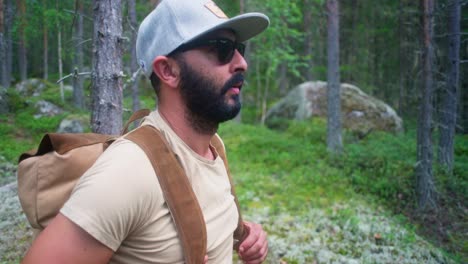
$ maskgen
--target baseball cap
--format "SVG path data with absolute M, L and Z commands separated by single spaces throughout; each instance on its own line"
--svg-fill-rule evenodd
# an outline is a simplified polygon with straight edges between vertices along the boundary
M 261 13 L 252 12 L 243 14 L 230 18 L 227 17 L 224 13 L 213 1 L 201 0 L 162 0 L 158 5 L 141 23 L 138 32 L 136 44 L 136 53 L 139 64 L 146 76 L 150 76 L 152 72 L 152 63 L 157 56 L 163 55 L 167 55 L 183 44 L 188 43 L 218 29 L 231 29 L 235 33 L 238 42 L 243 42 L 255 36 L 265 30 L 269 24 L 269 20 L 267 16 Z

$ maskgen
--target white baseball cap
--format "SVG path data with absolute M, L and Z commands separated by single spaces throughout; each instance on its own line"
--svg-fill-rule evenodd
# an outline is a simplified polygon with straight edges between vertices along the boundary
M 158 5 L 141 23 L 138 32 L 136 44 L 136 53 L 138 61 L 146 76 L 150 76 L 152 72 L 152 63 L 157 56 L 169 54 L 181 45 L 204 36 L 204 35 L 219 29 L 231 29 L 236 35 L 236 39 L 239 43 L 245 41 L 255 36 L 265 30 L 269 24 L 269 19 L 266 15 L 259 13 L 247 13 L 236 16 L 232 18 L 228 18 L 224 13 L 213 1 L 201 0 L 162 0 Z

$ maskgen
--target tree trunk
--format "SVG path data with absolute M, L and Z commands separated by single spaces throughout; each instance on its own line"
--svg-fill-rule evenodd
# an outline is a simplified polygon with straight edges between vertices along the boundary
M 140 104 L 139 95 L 139 73 L 137 76 L 138 66 L 136 54 L 136 40 L 137 36 L 138 24 L 136 12 L 136 7 L 135 0 L 128 0 L 128 12 L 130 21 L 131 31 L 131 63 L 130 67 L 131 71 L 131 76 L 134 76 L 133 81 L 131 85 L 132 89 L 131 88 L 132 94 L 132 101 L 133 103 L 132 105 L 133 113 L 141 108 Z
M 6 56 L 5 51 L 6 53 L 6 48 L 4 36 L 4 1 L 0 0 L 0 65 L 0 72 L 1 76 L 0 89 L 0 114 L 4 114 L 8 112 L 8 105 L 6 95 L 6 90 L 7 86 L 3 86 L 4 74 L 6 70 L 4 66 L 5 66 L 5 60 Z
M 59 24 L 57 24 L 58 36 L 57 35 L 58 47 L 57 45 L 58 60 L 59 80 L 62 79 L 63 75 L 63 71 L 62 52 L 62 47 L 61 32 L 61 28 Z M 60 93 L 61 101 L 64 102 L 64 85 L 62 80 L 59 84 L 60 89 Z
M 326 4 L 328 16 L 328 33 L 327 44 L 328 66 L 327 77 L 328 81 L 327 98 L 328 103 L 327 126 L 327 149 L 333 153 L 338 154 L 342 152 L 341 117 L 340 77 L 339 64 L 339 7 L 338 0 L 327 0 Z
M 448 60 L 446 88 L 443 90 L 442 97 L 442 106 L 440 118 L 440 124 L 439 131 L 440 135 L 439 142 L 438 161 L 447 168 L 450 174 L 453 170 L 454 152 L 454 144 L 455 130 L 457 119 L 458 91 L 459 81 L 460 46 L 460 16 L 461 8 L 459 0 L 451 0 L 448 9 L 448 20 L 447 22 L 449 38 L 448 45 Z
M 6 63 L 6 52 L 7 52 L 6 48 L 5 33 L 4 35 L 5 30 L 4 21 L 5 21 L 4 17 L 4 1 L 0 0 L 0 86 L 3 86 L 4 89 L 8 88 L 5 84 Z M 5 98 L 0 98 L 0 103 L 1 105 L 1 101 Z
M 48 80 L 48 39 L 48 28 L 46 22 L 47 21 L 44 21 L 43 30 L 43 44 L 44 48 L 43 53 L 43 78 L 44 80 Z
M 405 87 L 404 83 L 405 75 L 405 66 L 403 62 L 404 61 L 405 51 L 403 43 L 405 42 L 403 31 L 404 26 L 403 21 L 404 23 L 403 15 L 404 17 L 404 12 L 402 0 L 399 0 L 398 28 L 399 45 L 398 50 L 399 48 L 399 79 L 398 84 L 399 88 L 398 109 L 398 114 L 401 116 L 404 112 L 405 114 L 405 105 L 404 101 L 405 95 Z
M 12 37 L 12 29 L 14 13 L 14 6 L 11 0 L 4 0 L 4 35 L 5 41 L 4 39 L 5 49 L 5 60 L 2 64 L 4 68 L 4 71 L 2 77 L 2 85 L 5 87 L 9 87 L 11 83 L 12 77 L 13 52 Z
M 303 19 L 303 25 L 305 34 L 304 47 L 304 56 L 306 59 L 306 67 L 304 70 L 304 75 L 305 81 L 312 81 L 314 77 L 313 74 L 313 67 L 312 52 L 313 48 L 312 39 L 312 33 L 313 27 L 311 27 L 312 23 L 312 8 L 309 8 L 312 4 L 310 0 L 304 0 Z
M 43 28 L 43 74 L 43 78 L 44 80 L 48 80 L 48 63 L 49 65 L 48 58 L 48 25 L 46 20 L 45 11 L 47 8 L 47 2 L 48 1 L 44 0 L 42 2 L 42 6 L 44 9 L 43 14 L 42 12 L 43 18 L 42 24 Z
M 353 66 L 358 65 L 357 56 L 358 49 L 357 40 L 360 38 L 355 29 L 356 29 L 358 25 L 358 21 L 360 14 L 360 8 L 358 0 L 352 0 L 347 3 L 350 7 L 351 10 L 350 15 L 350 23 L 351 29 L 348 36 L 349 36 L 347 40 L 348 44 L 346 49 L 342 46 L 342 51 L 347 53 L 345 54 L 346 61 L 342 62 L 346 65 Z M 350 82 L 354 82 L 356 78 L 356 72 L 353 70 L 348 70 L 344 79 Z M 343 5 L 345 4 L 343 1 Z
M 17 0 L 18 11 L 18 15 L 20 20 L 20 24 L 18 28 L 18 34 L 19 38 L 18 43 L 18 60 L 20 76 L 20 80 L 23 81 L 27 79 L 27 62 L 26 39 L 25 31 L 26 23 L 26 9 L 25 0 Z
M 279 70 L 278 68 L 279 74 L 278 72 L 279 78 L 279 82 L 278 80 L 279 86 L 279 94 L 282 96 L 286 95 L 289 89 L 289 82 L 287 74 L 288 67 L 286 62 L 284 62 L 279 65 Z
M 75 42 L 74 65 L 73 88 L 73 102 L 75 107 L 79 109 L 84 109 L 84 99 L 83 82 L 82 78 L 78 73 L 83 70 L 83 43 L 82 45 L 83 37 L 83 2 L 79 0 L 76 1 L 75 27 L 74 36 Z
M 433 76 L 434 57 L 433 36 L 433 28 L 434 4 L 433 0 L 421 0 L 423 35 L 422 41 L 423 43 L 422 66 L 422 80 L 421 87 L 422 97 L 420 103 L 417 134 L 417 159 L 416 172 L 417 184 L 418 206 L 421 211 L 428 211 L 436 207 L 436 194 L 433 177 L 432 168 L 432 130 L 431 126 L 432 118 L 433 104 L 432 106 L 434 85 Z
M 122 92 L 123 84 L 122 77 L 123 73 L 122 60 L 122 55 L 123 51 L 122 44 L 122 26 L 121 1 L 99 0 L 94 0 L 94 24 L 93 47 L 94 45 L 93 68 L 92 109 L 91 123 L 93 131 L 97 133 L 114 134 L 119 134 L 122 127 Z
M 261 104 L 261 125 L 265 125 L 267 110 L 268 100 L 269 96 L 270 78 L 266 78 L 264 86 L 264 89 Z

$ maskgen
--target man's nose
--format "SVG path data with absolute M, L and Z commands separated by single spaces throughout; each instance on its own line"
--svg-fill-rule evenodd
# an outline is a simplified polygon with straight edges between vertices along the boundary
M 248 68 L 248 65 L 244 57 L 240 54 L 238 50 L 235 50 L 235 52 L 231 61 L 231 71 L 234 72 L 246 72 Z

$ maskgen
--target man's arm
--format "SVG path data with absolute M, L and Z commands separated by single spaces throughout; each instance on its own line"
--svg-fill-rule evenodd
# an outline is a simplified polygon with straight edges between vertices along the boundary
M 57 263 L 82 264 L 89 264 L 108 263 L 114 252 L 109 248 L 98 241 L 85 231 L 63 215 L 59 213 L 55 218 L 37 238 L 27 253 L 22 262 L 24 264 L 53 264 Z

